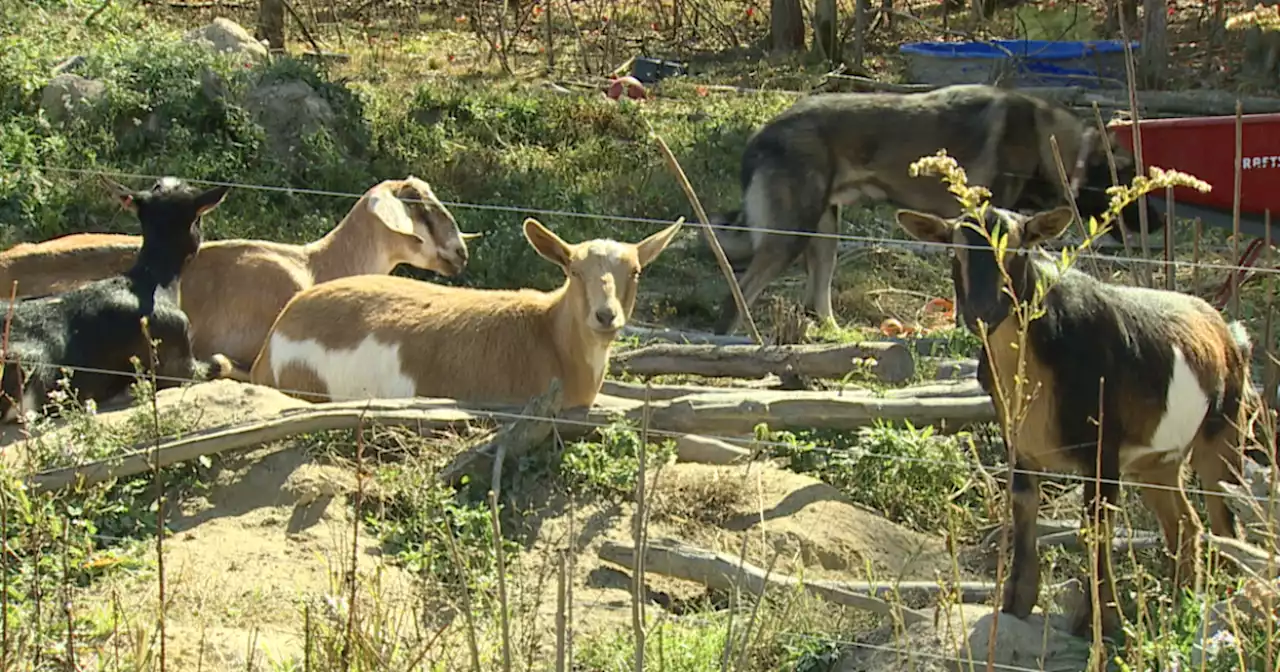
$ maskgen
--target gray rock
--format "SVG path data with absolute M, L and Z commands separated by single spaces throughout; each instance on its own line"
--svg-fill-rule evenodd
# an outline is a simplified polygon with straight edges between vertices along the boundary
M 73 55 L 58 63 L 53 69 L 53 74 L 56 75 L 71 72 L 81 67 L 87 61 L 84 55 Z
M 324 128 L 333 128 L 336 116 L 330 104 L 305 82 L 296 80 L 275 82 L 254 87 L 245 100 L 245 107 L 253 116 L 256 122 L 262 125 L 275 151 L 290 154 L 298 149 L 302 138 Z
M 201 45 L 217 53 L 232 53 L 244 55 L 258 61 L 265 61 L 268 57 L 268 49 L 253 37 L 247 30 L 232 20 L 219 16 L 210 24 L 190 31 L 184 35 L 184 41 Z
M 40 107 L 52 122 L 59 123 L 75 118 L 78 113 L 89 109 L 104 99 L 106 95 L 106 86 L 102 82 L 85 78 L 70 72 L 55 76 L 44 88 L 41 95 Z
M 895 634 L 894 626 L 886 626 L 868 635 L 836 664 L 833 670 L 841 672 L 954 672 L 985 669 L 989 650 L 994 652 L 991 658 L 997 669 L 1026 669 L 1050 672 L 1082 672 L 1088 665 L 1090 643 L 1065 633 L 1065 617 L 1060 615 L 1045 616 L 1037 612 L 1025 620 L 1000 613 L 992 648 L 991 629 L 994 611 L 990 606 L 967 604 L 953 606 L 930 621 L 915 623 Z

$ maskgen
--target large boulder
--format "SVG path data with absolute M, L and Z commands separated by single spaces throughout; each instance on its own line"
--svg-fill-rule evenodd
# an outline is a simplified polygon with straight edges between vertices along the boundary
M 297 151 L 302 138 L 324 128 L 334 129 L 336 115 L 329 102 L 304 81 L 296 80 L 285 80 L 261 84 L 250 91 L 245 101 L 245 107 L 264 129 L 275 151 L 290 154 Z
M 71 73 L 64 73 L 56 76 L 44 87 L 41 96 L 40 107 L 52 122 L 59 123 L 76 118 L 79 113 L 89 110 L 106 97 L 106 87 L 104 83 Z
M 258 41 L 244 28 L 230 19 L 218 17 L 212 23 L 200 28 L 194 29 L 185 34 L 183 39 L 188 42 L 201 45 L 217 53 L 225 53 L 240 54 L 258 61 L 266 60 L 268 56 L 268 48 Z

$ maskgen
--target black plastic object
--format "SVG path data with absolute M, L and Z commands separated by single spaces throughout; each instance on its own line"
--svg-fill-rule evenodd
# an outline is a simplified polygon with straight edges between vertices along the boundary
M 685 67 L 682 63 L 646 57 L 637 57 L 633 60 L 631 75 L 641 82 L 647 84 L 651 84 L 667 77 L 687 74 Z

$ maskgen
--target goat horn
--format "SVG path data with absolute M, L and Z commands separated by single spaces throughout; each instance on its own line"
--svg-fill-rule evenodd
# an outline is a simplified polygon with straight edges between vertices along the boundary
M 470 233 L 464 232 L 460 232 L 460 237 L 464 240 L 471 240 L 479 238 L 485 234 L 482 232 Z

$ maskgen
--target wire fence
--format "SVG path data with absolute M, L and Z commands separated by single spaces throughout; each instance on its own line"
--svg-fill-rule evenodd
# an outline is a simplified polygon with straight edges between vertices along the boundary
M 487 210 L 645 224 L 670 225 L 674 220 L 543 209 L 521 206 L 442 201 L 447 207 Z M 804 231 L 779 231 L 770 229 L 712 222 L 712 228 L 743 231 L 762 231 L 786 235 L 806 236 L 880 245 L 922 245 L 948 249 L 960 248 L 979 249 L 983 246 L 927 242 L 883 237 Z M 182 178 L 193 183 L 290 194 L 348 198 L 354 200 L 364 197 L 364 193 L 347 192 L 190 178 Z M 158 180 L 165 176 L 131 172 L 0 162 L 0 166 L 26 170 L 36 170 L 137 179 Z M 118 371 L 59 363 L 43 363 L 40 365 L 78 372 L 134 377 L 133 371 Z M 506 420 L 551 420 L 517 413 L 458 407 L 460 411 Z M 1191 266 L 1232 271 L 1253 270 L 1265 273 L 1276 273 L 1279 269 L 1258 269 L 1242 266 L 1179 261 L 1175 260 L 1172 265 Z M 1165 260 L 1081 252 L 1080 257 L 1138 263 L 1168 264 Z M 717 439 L 736 445 L 747 445 L 759 448 L 786 448 L 790 444 L 712 435 Z M 1027 475 L 1098 482 L 1095 478 L 1070 473 L 1023 469 L 1014 469 Z M 860 455 L 879 459 L 927 462 L 931 460 L 900 455 L 868 453 L 860 451 Z M 560 418 L 556 422 L 599 429 L 609 424 Z M 692 435 L 708 436 L 704 433 L 651 430 L 653 434 L 670 438 Z M 193 379 L 164 376 L 154 376 L 159 381 L 180 385 L 199 382 Z M 1131 481 L 1102 479 L 1101 483 L 1114 483 L 1121 486 L 1168 487 Z M 932 460 L 937 466 L 960 467 L 974 466 L 967 463 Z M 1004 467 L 993 465 L 975 465 L 989 473 L 1007 471 Z M 317 394 L 332 401 L 357 401 L 363 398 L 344 398 Z M 1092 443 L 1064 446 L 1060 450 L 1068 451 L 1087 446 Z M 316 394 L 308 391 L 281 389 L 287 394 Z M 823 447 L 814 447 L 820 451 L 846 452 Z M 1196 494 L 1208 494 L 1206 490 L 1188 490 Z M 412 203 L 417 199 L 401 199 Z
M 978 469 L 989 475 L 1020 473 L 1033 476 L 1063 480 L 1172 491 L 1180 490 L 1187 493 L 1200 495 L 1221 494 L 1205 489 L 1171 486 L 1124 479 L 1108 479 L 1068 472 L 1021 468 L 953 460 L 902 455 L 893 453 L 857 450 L 858 457 L 953 468 Z M 471 416 L 509 422 L 520 421 L 549 422 L 558 425 L 579 427 L 594 431 L 611 426 L 613 422 L 552 415 L 536 415 L 514 410 L 499 410 L 490 405 L 468 405 L 460 402 L 453 409 Z M 709 432 L 666 430 L 652 427 L 646 430 L 650 436 L 672 439 L 694 436 L 714 439 L 755 452 L 764 449 L 793 449 L 795 445 L 788 442 L 728 435 Z M 290 395 L 306 395 L 326 399 L 332 403 L 346 403 L 356 401 L 374 401 L 369 396 L 341 396 L 318 391 L 275 387 L 280 392 Z M 69 371 L 105 375 L 125 376 L 136 379 L 138 373 L 100 368 L 69 365 L 40 364 Z M 175 386 L 205 382 L 197 379 L 146 374 L 144 378 L 169 383 Z M 805 448 L 828 454 L 850 454 L 850 450 L 815 445 Z M 1096 445 L 1097 440 L 1083 443 L 1060 446 L 1061 452 Z M 1252 496 L 1254 502 L 1265 503 L 1271 501 L 1269 496 Z M 20 409 L 26 418 L 33 418 L 34 409 Z M 735 391 L 731 388 L 725 388 L 727 394 Z M 991 422 L 995 422 L 994 412 Z
M 790 236 L 821 239 L 834 239 L 841 242 L 890 247 L 926 248 L 941 251 L 957 249 L 984 249 L 982 245 L 937 242 L 884 236 L 769 228 L 711 220 L 708 224 L 711 229 L 741 232 L 758 232 L 778 236 Z M 532 206 L 489 204 L 441 200 L 442 204 L 450 208 L 504 212 L 523 215 L 537 215 L 650 225 L 669 226 L 677 220 L 538 208 Z M 1280 269 L 1210 262 L 1133 256 L 1086 251 L 1075 254 L 1077 258 L 1128 264 L 1140 264 L 1234 272 L 1247 271 L 1263 274 L 1280 274 Z M 344 198 L 355 200 L 365 197 L 365 193 L 348 192 L 192 178 L 180 178 L 191 183 L 288 194 Z M 7 168 L 137 179 L 158 180 L 165 176 L 122 171 L 65 167 L 0 161 L 0 165 Z M 1202 252 L 1227 252 L 1231 248 L 1202 248 Z M 423 202 L 419 199 L 400 198 L 406 202 Z M 1138 238 L 1137 232 L 1129 232 L 1130 239 Z M 1160 233 L 1150 235 L 1149 242 L 1153 242 Z
M 1191 495 L 1222 495 L 1216 490 L 1155 484 L 1126 478 L 1104 479 L 1080 474 L 982 463 L 978 460 L 966 461 L 914 456 L 885 452 L 857 450 L 858 459 L 872 459 L 978 471 L 989 477 L 1015 473 L 1080 483 L 1114 484 L 1118 487 L 1160 490 L 1180 490 Z M 446 207 L 620 222 L 641 225 L 669 225 L 673 220 L 534 208 L 521 206 L 442 201 Z M 904 245 L 942 248 L 979 247 L 925 242 L 887 237 L 800 231 L 779 231 L 723 222 L 712 222 L 712 228 L 741 231 L 766 231 L 777 234 L 836 239 L 842 241 L 883 246 Z M 455 410 L 483 419 L 488 418 L 498 421 L 538 421 L 595 430 L 610 426 L 613 422 L 558 416 L 539 416 L 518 411 L 496 410 L 490 407 L 472 407 L 459 403 Z M 796 445 L 789 442 L 712 433 L 648 428 L 649 435 L 663 439 L 677 439 L 687 436 L 707 437 L 746 449 L 754 456 L 765 450 L 792 450 Z M 366 194 L 359 193 L 196 179 L 188 182 L 297 195 L 360 199 Z M 1277 269 L 1255 269 L 1243 266 L 1174 260 L 1171 264 L 1166 260 L 1082 252 L 1079 257 L 1122 262 L 1188 266 L 1229 271 L 1252 270 L 1263 273 L 1274 273 Z M 163 176 L 128 172 L 48 166 L 3 162 L 4 167 L 26 170 L 38 170 L 86 175 L 104 175 L 123 178 L 158 180 Z M 913 649 L 849 641 L 838 641 L 844 647 L 941 660 L 949 657 Z M 39 364 L 74 372 L 135 377 L 136 372 L 52 363 Z M 306 394 L 338 402 L 367 401 L 365 397 L 344 397 L 301 390 L 279 388 L 282 393 L 293 395 Z M 806 450 L 830 456 L 849 454 L 849 450 L 813 443 L 805 446 Z M 807 633 L 782 632 L 780 636 L 809 641 L 832 642 L 831 638 Z M 200 382 L 196 379 L 155 375 L 154 379 L 168 384 L 183 385 Z M 1037 668 L 995 664 L 993 669 L 1033 671 Z M 1250 499 L 1267 509 L 1272 497 L 1249 495 Z M 1095 444 L 1094 442 L 1060 447 L 1063 452 Z M 583 607 L 598 603 L 576 602 Z

